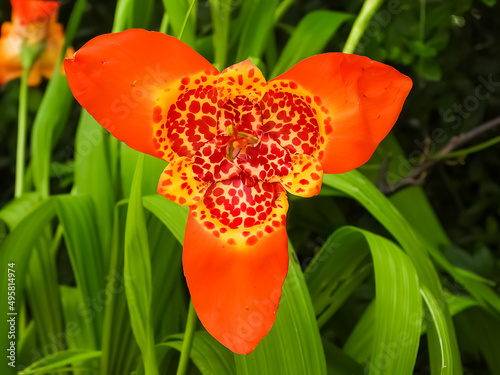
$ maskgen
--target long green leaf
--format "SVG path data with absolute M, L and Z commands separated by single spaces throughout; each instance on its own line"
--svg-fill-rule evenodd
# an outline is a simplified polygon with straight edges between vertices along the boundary
M 351 14 L 329 11 L 319 10 L 307 14 L 301 20 L 281 54 L 270 76 L 271 79 L 284 72 L 301 60 L 321 52 L 338 29 L 344 22 L 353 18 Z
M 7 264 L 13 263 L 16 275 L 15 283 L 16 285 L 15 293 L 16 303 L 12 312 L 19 313 L 23 301 L 25 284 L 29 261 L 31 257 L 32 251 L 38 240 L 42 232 L 55 215 L 55 202 L 50 199 L 43 203 L 28 216 L 22 220 L 16 228 L 9 235 L 0 247 L 0 263 L 3 267 L 0 273 L 0 292 L 6 297 L 8 293 Z M 7 338 L 10 326 L 6 319 L 2 319 L 0 326 L 0 333 L 3 338 Z M 0 366 L 2 374 L 13 374 L 17 372 L 16 368 L 9 367 L 5 359 Z M 3 353 L 7 353 L 11 340 L 3 339 L 1 347 Z M 19 369 L 22 365 L 26 366 L 29 363 L 16 363 Z M 16 331 L 18 333 L 20 328 L 17 324 Z M 7 304 L 3 304 L 5 309 L 7 308 Z
M 429 311 L 432 319 L 432 323 L 436 329 L 439 339 L 439 344 L 437 349 L 440 353 L 441 362 L 439 365 L 439 373 L 443 375 L 448 374 L 454 374 L 454 364 L 450 336 L 448 332 L 448 326 L 444 315 L 440 307 L 431 292 L 425 285 L 421 285 L 421 293 Z M 433 351 L 433 348 L 429 349 Z
M 100 351 L 90 351 L 68 350 L 59 352 L 44 358 L 34 363 L 19 373 L 20 375 L 29 374 L 42 374 L 55 372 L 55 370 L 64 370 L 67 365 L 76 364 L 92 359 L 98 358 L 102 355 Z
M 354 272 L 367 252 L 371 251 L 375 273 L 376 297 L 374 312 L 373 337 L 365 331 L 358 331 L 361 337 L 373 340 L 371 347 L 371 360 L 369 366 L 370 373 L 399 374 L 411 374 L 415 363 L 420 336 L 420 324 L 413 324 L 421 321 L 421 299 L 419 293 L 419 283 L 416 271 L 408 257 L 400 248 L 387 239 L 353 227 L 343 227 L 333 234 L 309 266 L 306 273 L 311 291 L 317 300 L 325 302 L 316 305 L 321 309 L 325 309 L 324 303 L 331 305 L 337 301 L 329 298 L 332 294 L 331 283 L 341 291 L 350 279 L 356 279 L 358 274 Z
M 126 213 L 127 206 L 124 201 L 115 205 L 112 248 L 106 288 L 107 302 L 105 310 L 102 346 L 102 354 L 100 372 L 101 375 L 127 374 L 136 368 L 137 357 L 141 355 L 132 331 L 125 293 L 125 284 L 133 279 L 126 279 L 123 271 L 124 265 L 124 237 L 127 212 Z
M 99 349 L 102 338 L 102 331 L 105 296 L 105 275 L 103 257 L 96 222 L 96 213 L 92 199 L 87 196 L 60 196 L 57 201 L 57 212 L 64 229 L 64 237 L 76 282 L 81 297 L 80 312 L 85 318 L 87 325 L 84 329 L 89 331 L 89 339 L 93 341 L 87 343 L 86 349 Z
M 245 18 L 245 22 L 242 26 L 243 28 L 238 47 L 236 61 L 238 62 L 251 57 L 254 58 L 260 58 L 264 50 L 270 33 L 274 23 L 274 13 L 278 4 L 278 0 L 255 0 L 251 2 L 251 8 Z
M 144 159 L 140 157 L 138 161 L 132 187 L 127 214 L 127 220 L 125 232 L 125 246 L 124 271 L 125 279 L 132 279 L 124 284 L 130 315 L 132 330 L 141 351 L 147 375 L 154 375 L 158 374 L 155 355 L 154 333 L 151 318 L 151 300 L 152 296 L 151 275 L 151 268 L 147 230 L 143 211 L 140 186 Z
M 396 239 L 412 260 L 422 284 L 427 286 L 435 299 L 442 298 L 442 288 L 436 271 L 429 257 L 428 250 L 434 251 L 435 249 L 429 248 L 413 229 L 405 219 L 394 207 L 386 197 L 358 171 L 354 170 L 347 173 L 332 175 L 325 175 L 323 180 L 325 184 L 329 185 L 351 196 L 364 206 Z M 448 327 L 452 351 L 453 366 L 457 374 L 461 374 L 462 370 L 457 340 L 452 320 L 445 303 L 443 305 L 445 309 L 444 314 Z M 442 361 L 438 350 L 431 350 L 439 347 L 439 339 L 438 334 L 431 325 L 428 331 L 429 350 L 431 365 L 435 374 Z
M 111 174 L 111 167 L 109 161 L 107 145 L 108 135 L 98 123 L 83 108 L 77 130 L 75 142 L 75 192 L 79 195 L 87 195 L 91 197 L 94 202 L 95 208 L 97 214 L 95 218 L 104 259 L 104 267 L 108 266 L 112 226 L 113 208 L 115 200 L 114 187 Z

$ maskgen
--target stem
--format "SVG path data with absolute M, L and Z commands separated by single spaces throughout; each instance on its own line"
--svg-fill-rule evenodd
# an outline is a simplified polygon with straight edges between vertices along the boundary
M 482 150 L 492 146 L 498 143 L 500 143 L 500 136 L 496 137 L 475 146 L 470 147 L 465 149 L 453 152 L 443 155 L 439 155 L 435 158 L 436 160 L 462 157 L 468 155 L 472 153 L 478 152 Z
M 177 371 L 176 375 L 185 375 L 186 373 L 189 361 L 192 344 L 194 337 L 195 330 L 197 318 L 197 316 L 191 299 L 189 306 L 187 319 L 186 326 L 182 348 L 179 362 Z
M 18 117 L 18 133 L 17 140 L 16 163 L 15 190 L 15 197 L 18 198 L 22 196 L 24 189 L 25 158 L 26 148 L 27 126 L 27 114 L 28 92 L 28 80 L 31 66 L 23 67 L 20 85 Z
M 188 21 L 189 17 L 196 2 L 196 0 L 192 0 L 191 4 L 186 15 L 185 19 L 178 37 L 179 40 L 182 40 L 182 36 Z
M 384 0 L 365 0 L 361 10 L 357 17 L 351 30 L 343 50 L 344 53 L 353 53 L 360 39 L 368 25 L 373 15 L 379 7 Z

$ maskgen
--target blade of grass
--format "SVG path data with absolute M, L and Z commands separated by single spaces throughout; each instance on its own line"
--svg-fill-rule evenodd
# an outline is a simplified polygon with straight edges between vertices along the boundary
M 127 214 L 127 219 L 125 233 L 125 246 L 124 269 L 125 278 L 134 278 L 125 284 L 125 289 L 130 315 L 132 330 L 139 346 L 145 367 L 146 375 L 157 375 L 158 371 L 156 363 L 155 352 L 154 334 L 151 319 L 151 297 L 152 293 L 151 278 L 151 269 L 147 231 L 142 204 L 141 193 L 141 179 L 144 159 L 141 154 L 136 167 Z
M 193 48 L 196 48 L 196 28 L 195 17 L 189 17 L 189 9 L 193 0 L 162 0 L 165 10 L 169 16 L 174 35 L 183 37 L 179 39 Z

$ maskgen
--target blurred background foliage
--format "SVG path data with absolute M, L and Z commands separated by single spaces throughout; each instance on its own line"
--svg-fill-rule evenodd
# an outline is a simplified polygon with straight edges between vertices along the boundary
M 495 0 L 390 0 L 383 3 L 369 23 L 354 52 L 390 64 L 413 79 L 414 86 L 394 129 L 369 162 L 359 170 L 385 193 L 420 235 L 438 248 L 450 263 L 490 280 L 493 291 L 500 292 L 500 149 L 497 143 L 480 151 L 439 157 L 440 153 L 460 134 L 467 133 L 500 116 L 500 41 L 498 32 L 500 7 Z M 279 58 L 289 52 L 285 47 L 297 29 L 305 39 L 309 28 L 318 27 L 325 31 L 325 40 L 316 40 L 318 52 L 341 52 L 354 21 L 363 4 L 361 0 L 283 0 L 269 19 L 273 25 L 260 54 L 252 57 L 269 79 L 288 68 Z M 352 224 L 394 240 L 394 233 L 370 214 L 357 200 L 350 199 L 347 194 L 324 184 L 321 195 L 307 200 L 292 197 L 287 227 L 303 271 L 336 229 Z M 486 314 L 477 307 L 455 316 L 456 330 L 465 374 L 500 374 L 500 363 L 486 353 L 476 332 L 489 332 L 500 351 L 498 314 Z M 19 80 L 13 80 L 0 91 L 0 207 L 5 205 L 13 198 Z M 335 313 L 335 319 L 327 319 L 321 329 L 325 352 L 332 354 L 346 342 L 375 294 L 374 274 L 370 272 L 361 275 L 359 285 Z M 76 125 L 81 108 L 74 103 L 66 124 L 53 138 L 57 140 L 52 153 L 50 188 L 52 194 L 67 194 L 75 184 L 74 163 Z M 113 26 L 116 0 L 89 0 L 73 44 L 76 50 L 94 36 L 110 32 Z M 199 1 L 190 21 L 196 22 L 194 38 L 190 44 L 211 61 L 218 61 L 213 39 L 214 29 L 210 1 Z M 253 0 L 234 0 L 228 3 L 231 21 L 225 66 L 235 63 L 242 53 L 239 43 L 241 21 Z M 158 31 L 164 14 L 163 2 L 149 1 L 143 15 L 134 25 Z M 63 249 L 58 256 L 58 277 L 60 285 L 75 285 L 75 271 L 71 269 L 68 256 Z M 468 297 L 466 287 L 437 266 L 446 293 L 460 297 Z M 499 125 L 470 138 L 456 149 L 465 149 L 492 140 L 500 135 Z M 46 88 L 45 83 L 29 90 L 29 117 L 32 124 Z M 429 374 L 428 348 L 422 339 L 413 374 Z M 319 11 L 337 12 L 336 23 L 309 23 L 301 29 L 301 22 Z M 74 1 L 63 1 L 59 18 L 64 25 L 68 22 Z M 353 373 L 358 373 L 363 356 L 356 357 L 353 349 L 350 353 L 359 363 L 343 358 Z M 10 7 L 7 1 L 0 3 L 0 21 L 10 19 Z M 178 318 L 178 332 L 167 326 L 162 334 L 183 332 L 184 319 Z M 176 36 L 179 20 L 170 18 L 168 32 Z M 330 367 L 327 353 L 328 373 L 342 373 Z M 148 225 L 161 225 L 152 216 Z M 419 167 L 424 172 L 412 175 Z M 137 356 L 137 347 L 129 351 Z M 178 292 L 170 292 L 182 300 Z M 151 238 L 152 243 L 161 239 Z

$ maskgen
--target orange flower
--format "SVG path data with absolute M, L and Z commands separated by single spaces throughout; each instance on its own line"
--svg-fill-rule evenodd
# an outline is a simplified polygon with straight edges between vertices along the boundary
M 412 86 L 411 80 L 390 67 L 361 56 L 333 53 L 314 56 L 299 63 L 282 75 L 267 83 L 258 68 L 247 60 L 232 66 L 220 73 L 200 55 L 174 37 L 138 29 L 95 37 L 64 63 L 70 88 L 77 99 L 101 125 L 132 148 L 170 162 L 160 177 L 158 192 L 176 203 L 190 206 L 183 252 L 183 267 L 195 309 L 206 330 L 232 351 L 243 354 L 250 353 L 273 326 L 288 265 L 287 237 L 285 223 L 288 206 L 286 192 L 305 197 L 316 195 L 320 191 L 323 173 L 342 173 L 358 167 L 367 161 L 397 120 L 405 99 Z
M 34 46 L 45 42 L 45 49 L 31 70 L 28 83 L 30 86 L 39 85 L 42 76 L 50 78 L 64 41 L 62 25 L 57 23 L 57 11 L 60 4 L 56 1 L 11 0 L 12 10 L 12 22 L 4 22 L 1 27 L 0 50 L 0 85 L 22 75 L 21 49 L 24 43 Z M 68 49 L 67 57 L 71 56 L 75 51 Z

